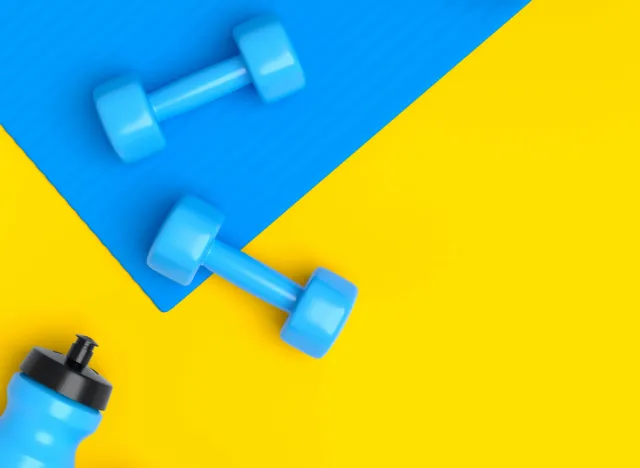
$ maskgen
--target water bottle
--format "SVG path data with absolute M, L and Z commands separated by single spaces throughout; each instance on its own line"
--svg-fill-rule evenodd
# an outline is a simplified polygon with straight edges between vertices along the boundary
M 88 366 L 97 343 L 87 336 L 77 335 L 77 340 L 66 355 L 36 346 L 21 364 L 20 371 L 14 375 L 9 383 L 7 406 L 4 413 L 0 418 L 0 468 L 73 468 L 77 449 L 83 440 L 97 430 L 102 417 L 101 411 L 105 410 L 112 391 L 112 385 Z

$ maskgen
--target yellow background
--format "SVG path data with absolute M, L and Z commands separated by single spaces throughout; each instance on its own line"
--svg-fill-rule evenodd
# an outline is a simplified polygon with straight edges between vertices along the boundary
M 639 212 L 639 3 L 634 1 L 540 1 L 530 5 L 245 249 L 301 282 L 318 264 L 334 269 L 359 285 L 362 296 L 342 338 L 325 360 L 313 361 L 286 347 L 277 335 L 285 316 L 213 277 L 168 315 L 159 312 L 5 133 L 0 135 L 0 255 L 1 259 L 0 388 L 4 387 L 32 345 L 66 350 L 76 332 L 88 333 L 100 342 L 94 366 L 115 384 L 115 393 L 100 430 L 81 447 L 77 466 L 94 468 L 259 467 L 399 467 L 640 466 L 638 383 L 640 289 Z M 142 348 L 139 362 L 126 359 L 132 346 Z

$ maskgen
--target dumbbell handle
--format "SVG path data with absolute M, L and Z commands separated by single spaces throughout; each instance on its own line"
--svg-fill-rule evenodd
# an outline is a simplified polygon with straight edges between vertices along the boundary
M 211 271 L 244 290 L 260 298 L 266 302 L 288 313 L 292 312 L 297 301 L 304 289 L 296 283 L 273 269 L 238 250 L 216 240 L 204 261 L 204 266 Z
M 252 81 L 242 56 L 237 56 L 202 70 L 168 85 L 150 94 L 149 101 L 156 115 L 157 121 L 163 121 L 191 110 L 212 101 L 250 84 Z

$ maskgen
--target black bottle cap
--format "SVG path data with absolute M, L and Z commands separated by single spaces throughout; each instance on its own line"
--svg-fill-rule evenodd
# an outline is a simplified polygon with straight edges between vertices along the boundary
M 77 335 L 77 340 L 71 347 L 66 356 L 54 351 L 38 347 L 33 348 L 21 365 L 20 370 L 30 378 L 64 396 L 84 405 L 101 411 L 106 409 L 112 390 L 112 385 L 95 371 L 88 367 L 89 362 L 93 354 L 93 349 L 99 345 L 92 339 L 83 335 Z

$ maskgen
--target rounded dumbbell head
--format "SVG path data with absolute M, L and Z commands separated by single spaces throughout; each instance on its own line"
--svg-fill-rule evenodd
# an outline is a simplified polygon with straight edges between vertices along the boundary
M 318 268 L 309 280 L 293 311 L 285 323 L 281 333 L 282 339 L 290 345 L 315 358 L 321 358 L 328 352 L 340 334 L 348 319 L 358 294 L 357 287 L 343 278 L 323 268 Z
M 164 148 L 165 140 L 147 96 L 139 80 L 133 76 L 123 76 L 104 83 L 94 90 L 94 99 L 99 116 L 108 137 L 113 147 L 124 162 L 135 162 Z
M 163 275 L 182 285 L 187 285 L 191 283 L 216 237 L 224 220 L 224 215 L 214 207 L 195 197 L 187 196 L 182 199 L 173 209 L 162 226 L 150 250 L 147 260 L 148 266 Z
M 248 21 L 234 28 L 233 34 L 258 92 L 262 99 L 268 103 L 281 99 L 299 90 L 305 86 L 305 79 L 303 71 L 297 56 L 281 23 L 274 16 L 263 16 Z

